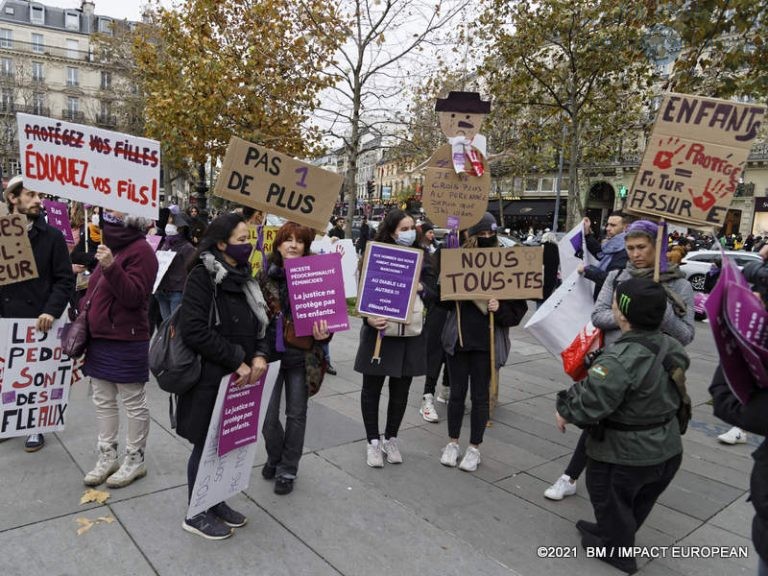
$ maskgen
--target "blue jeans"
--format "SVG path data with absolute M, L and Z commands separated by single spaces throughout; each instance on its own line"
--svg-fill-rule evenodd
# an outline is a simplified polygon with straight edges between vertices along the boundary
M 167 292 L 159 291 L 154 295 L 159 304 L 161 316 L 163 320 L 167 319 L 181 304 L 183 292 L 179 291 Z
M 276 477 L 295 478 L 298 470 L 298 464 L 302 454 L 305 434 L 308 397 L 308 389 L 305 380 L 305 369 L 303 365 L 295 368 L 281 369 L 274 386 L 265 417 L 262 430 L 268 457 L 267 464 L 276 467 Z M 280 419 L 279 412 L 283 388 L 285 386 L 285 407 L 286 423 L 284 429 Z

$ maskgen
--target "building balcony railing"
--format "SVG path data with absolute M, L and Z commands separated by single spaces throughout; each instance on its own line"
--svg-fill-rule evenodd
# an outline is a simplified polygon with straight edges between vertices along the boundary
M 1 39 L 0 42 L 0 51 L 10 51 L 26 53 L 78 61 L 90 62 L 94 61 L 93 55 L 89 51 L 75 50 L 64 47 L 40 44 L 16 40 Z
M 18 110 L 14 103 L 4 102 L 0 102 L 0 114 L 15 114 Z
M 115 115 L 106 115 L 100 114 L 96 116 L 96 124 L 101 126 L 108 127 L 115 127 L 117 124 L 117 120 Z
M 75 88 L 79 87 L 79 82 L 76 80 L 67 80 L 66 86 L 69 88 Z
M 61 117 L 65 120 L 73 121 L 77 122 L 81 122 L 81 123 L 85 121 L 85 116 L 84 112 L 71 110 L 67 109 L 63 109 L 61 113 Z

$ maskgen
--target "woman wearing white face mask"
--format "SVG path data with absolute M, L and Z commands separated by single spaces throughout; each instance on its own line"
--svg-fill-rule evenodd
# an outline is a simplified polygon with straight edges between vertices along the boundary
M 167 223 L 164 228 L 165 235 L 159 245 L 157 251 L 171 251 L 177 253 L 169 268 L 163 277 L 155 294 L 163 321 L 169 317 L 181 303 L 183 292 L 187 277 L 187 266 L 195 251 L 194 247 L 187 238 L 188 222 L 182 213 L 176 208 L 175 212 L 172 206 Z
M 397 436 L 406 408 L 410 385 L 413 377 L 426 374 L 427 358 L 426 335 L 422 330 L 420 335 L 407 337 L 383 336 L 380 353 L 381 363 L 371 363 L 379 332 L 388 326 L 386 318 L 364 318 L 354 369 L 363 374 L 363 386 L 361 394 L 361 408 L 367 436 L 367 464 L 372 467 L 383 467 L 383 453 L 390 464 L 401 463 L 402 458 L 397 441 Z M 414 219 L 401 210 L 392 210 L 379 227 L 375 241 L 409 247 L 413 247 L 416 239 Z M 436 296 L 436 277 L 430 260 L 424 257 L 419 282 L 419 295 L 428 308 Z M 380 442 L 378 411 L 382 388 L 387 377 L 389 378 L 389 396 L 384 441 Z

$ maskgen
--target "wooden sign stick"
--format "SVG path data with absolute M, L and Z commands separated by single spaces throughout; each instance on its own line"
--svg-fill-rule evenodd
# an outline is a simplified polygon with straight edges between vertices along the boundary
M 463 349 L 463 342 L 461 322 L 460 304 L 459 301 L 456 301 L 457 327 L 458 325 L 458 336 L 459 344 Z
M 495 366 L 495 316 L 494 312 L 489 311 L 490 343 L 490 367 L 491 373 L 490 382 L 489 405 L 489 421 L 488 425 L 490 426 L 490 418 L 492 415 L 498 400 L 498 383 L 497 372 Z
M 380 356 L 384 330 L 377 331 L 377 336 L 373 354 L 371 361 L 371 363 L 380 364 L 381 362 L 381 358 Z
M 660 279 L 660 274 L 663 239 L 665 231 L 665 223 L 664 219 L 661 219 L 658 225 L 656 241 L 654 271 L 653 280 L 658 283 Z M 662 257 L 666 257 L 665 253 Z

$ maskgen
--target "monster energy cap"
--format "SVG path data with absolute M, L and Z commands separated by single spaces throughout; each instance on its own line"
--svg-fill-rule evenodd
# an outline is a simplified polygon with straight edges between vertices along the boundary
M 661 324 L 665 314 L 667 302 L 666 291 L 662 285 L 646 278 L 632 278 L 617 285 L 615 292 L 616 303 L 619 309 L 633 327 L 644 329 L 657 329 Z

